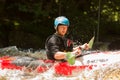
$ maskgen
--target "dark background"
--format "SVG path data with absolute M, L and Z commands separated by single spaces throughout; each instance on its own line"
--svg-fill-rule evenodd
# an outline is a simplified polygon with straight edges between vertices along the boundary
M 54 19 L 60 15 L 65 16 L 70 20 L 70 23 L 69 34 L 75 42 L 79 41 L 82 43 L 88 42 L 94 34 L 95 36 L 95 41 L 98 45 L 109 44 L 109 49 L 120 49 L 120 4 L 120 0 L 0 0 L 0 48 L 10 46 L 14 46 L 14 45 L 20 48 L 26 48 L 24 49 L 33 48 L 35 49 L 44 48 L 45 41 L 47 37 L 55 32 L 54 27 Z

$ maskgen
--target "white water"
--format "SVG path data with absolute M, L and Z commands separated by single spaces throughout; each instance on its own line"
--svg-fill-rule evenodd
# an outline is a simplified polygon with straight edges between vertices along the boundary
M 2 79 L 5 80 L 108 80 L 108 79 L 109 78 L 112 78 L 110 79 L 109 80 L 120 80 L 120 75 L 118 78 L 118 76 L 120 72 L 120 65 L 117 65 L 120 63 L 116 63 L 116 65 L 111 65 L 111 67 L 107 66 L 108 67 L 92 70 L 87 70 L 87 69 L 81 72 L 79 72 L 79 74 L 72 76 L 56 76 L 53 69 L 51 69 L 47 71 L 44 73 L 39 73 L 39 74 L 34 72 L 28 73 L 23 71 L 15 70 L 11 70 L 7 69 L 1 70 L 0 68 L 0 77 L 1 76 L 6 79 Z M 119 69 L 114 75 L 112 74 L 110 74 L 114 76 L 110 77 L 110 75 L 108 75 L 106 71 L 108 71 L 108 73 L 113 73 L 111 72 L 116 70 Z M 1 77 L 0 78 L 0 80 L 2 80 Z M 106 76 L 107 78 L 107 79 L 105 79 Z
M 30 72 L 29 72 L 25 70 L 17 70 L 3 69 L 5 70 L 0 69 L 0 80 L 120 80 L 120 63 L 119 65 L 120 61 L 120 57 L 119 59 L 120 55 L 120 51 L 116 52 L 110 52 L 112 53 L 108 52 L 111 54 L 104 54 L 100 53 L 99 55 L 88 55 L 84 56 L 82 60 L 83 60 L 82 63 L 78 61 L 77 60 L 75 65 L 78 66 L 83 64 L 87 64 L 85 63 L 89 61 L 87 60 L 91 60 L 92 63 L 88 63 L 91 64 L 100 64 L 96 67 L 98 68 L 95 67 L 91 70 L 90 70 L 86 68 L 86 69 L 81 71 L 77 71 L 77 70 L 73 72 L 73 75 L 67 76 L 63 76 L 55 73 L 54 71 L 54 67 L 51 68 L 47 71 L 43 73 L 38 73 L 34 71 Z M 106 63 L 107 65 L 104 66 L 100 65 L 102 62 L 102 64 Z M 105 59 L 104 60 L 100 63 L 101 59 Z

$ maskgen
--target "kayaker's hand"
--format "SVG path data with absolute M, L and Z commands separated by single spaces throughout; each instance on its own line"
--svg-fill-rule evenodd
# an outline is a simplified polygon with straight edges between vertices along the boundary
M 82 49 L 78 48 L 71 53 L 74 54 L 77 56 L 79 56 L 81 54 L 81 50 Z
M 80 48 L 86 50 L 90 49 L 89 48 L 89 44 L 86 43 L 82 45 L 81 44 Z

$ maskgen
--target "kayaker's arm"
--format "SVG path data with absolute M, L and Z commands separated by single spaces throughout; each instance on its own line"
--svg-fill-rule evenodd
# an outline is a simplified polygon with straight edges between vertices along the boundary
M 55 53 L 54 58 L 57 60 L 65 59 L 66 57 L 66 53 L 65 52 L 61 52 L 59 51 Z
M 76 49 L 84 50 L 88 50 L 89 48 L 89 44 L 85 43 L 85 44 L 78 46 L 74 48 L 73 47 L 73 51 L 78 50 Z
M 59 51 L 55 53 L 54 57 L 57 61 L 58 60 L 66 59 L 66 52 L 61 52 Z M 80 50 L 76 50 L 70 53 L 73 53 L 71 54 L 79 55 L 81 53 Z

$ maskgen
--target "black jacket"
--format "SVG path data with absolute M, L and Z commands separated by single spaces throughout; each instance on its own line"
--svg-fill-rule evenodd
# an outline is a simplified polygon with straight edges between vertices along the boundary
M 55 60 L 54 55 L 55 53 L 59 51 L 64 52 L 68 52 L 73 50 L 73 44 L 72 40 L 68 39 L 64 37 L 61 37 L 61 36 L 57 34 L 52 34 L 54 35 L 49 36 L 46 41 L 45 46 L 46 51 L 48 59 Z

